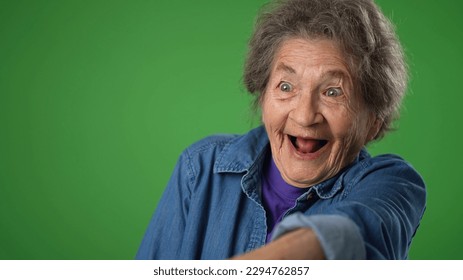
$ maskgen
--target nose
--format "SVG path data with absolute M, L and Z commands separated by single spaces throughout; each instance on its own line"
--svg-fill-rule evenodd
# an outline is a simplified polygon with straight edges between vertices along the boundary
M 302 127 L 308 127 L 313 125 L 318 124 L 323 122 L 324 118 L 320 110 L 320 104 L 319 100 L 316 95 L 306 94 L 301 96 L 297 101 L 296 99 L 295 105 L 292 111 L 290 112 L 289 117 L 297 124 Z

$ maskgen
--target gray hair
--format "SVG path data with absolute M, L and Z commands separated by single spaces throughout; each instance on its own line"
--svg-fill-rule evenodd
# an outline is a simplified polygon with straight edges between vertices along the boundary
M 393 26 L 372 0 L 277 0 L 269 5 L 261 13 L 257 21 L 254 33 L 249 43 L 249 50 L 244 69 L 244 83 L 248 91 L 256 96 L 256 104 L 260 103 L 265 92 L 274 58 L 282 42 L 290 38 L 330 39 L 339 44 L 349 65 L 356 89 L 360 94 L 369 109 L 383 122 L 375 139 L 383 137 L 386 132 L 390 130 L 393 120 L 398 118 L 400 105 L 404 95 L 407 83 L 407 68 L 401 46 L 395 34 Z

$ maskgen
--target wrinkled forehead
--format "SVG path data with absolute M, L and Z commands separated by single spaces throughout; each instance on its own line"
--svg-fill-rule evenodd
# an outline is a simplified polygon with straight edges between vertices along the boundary
M 326 39 L 311 39 L 291 38 L 282 42 L 279 47 L 274 56 L 271 67 L 271 74 L 275 74 L 291 76 L 304 75 L 308 75 L 319 80 L 330 79 L 341 79 L 348 83 L 353 87 L 353 80 L 350 68 L 346 57 L 341 49 L 336 42 Z

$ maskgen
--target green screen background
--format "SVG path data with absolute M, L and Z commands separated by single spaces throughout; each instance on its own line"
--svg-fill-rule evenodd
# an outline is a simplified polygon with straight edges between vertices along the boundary
M 180 152 L 194 141 L 214 133 L 242 133 L 259 124 L 249 107 L 250 100 L 241 84 L 241 73 L 246 46 L 257 11 L 266 0 L 215 1 L 211 0 L 183 1 L 164 0 L 146 1 L 12 1 L 0 1 L 0 259 L 132 259 Z M 462 3 L 455 1 L 422 1 L 380 0 L 379 4 L 395 24 L 407 54 L 411 71 L 411 80 L 398 130 L 370 147 L 371 153 L 398 153 L 412 163 L 425 179 L 428 189 L 428 208 L 410 252 L 410 259 L 463 259 L 461 210 L 463 190 L 459 178 L 462 166 L 461 104 L 463 100 L 461 91 L 463 56 L 463 31 Z

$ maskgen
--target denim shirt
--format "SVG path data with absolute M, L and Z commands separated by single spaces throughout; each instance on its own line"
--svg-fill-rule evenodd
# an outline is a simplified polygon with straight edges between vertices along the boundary
M 266 214 L 261 199 L 261 179 L 263 164 L 266 154 L 270 152 L 268 137 L 263 127 L 259 127 L 244 135 L 221 135 L 208 137 L 190 146 L 181 155 L 168 184 L 148 227 L 136 257 L 138 259 L 224 259 L 253 250 L 265 245 L 267 231 Z M 273 231 L 273 240 L 288 232 L 299 227 L 309 227 L 316 233 L 327 259 L 406 259 L 411 242 L 424 212 L 426 199 L 424 183 L 419 174 L 401 158 L 393 155 L 371 156 L 363 149 L 354 161 L 334 177 L 313 186 L 298 198 L 294 206 L 286 212 L 284 218 Z

